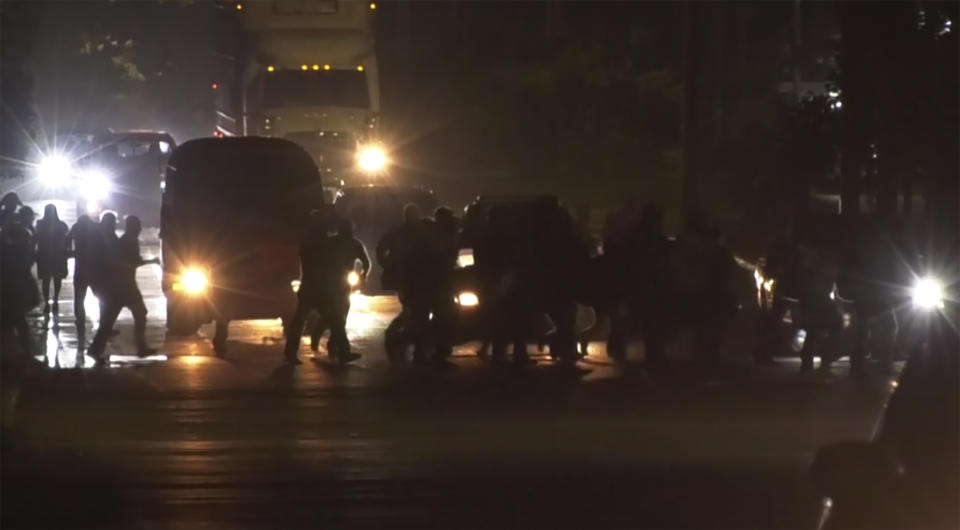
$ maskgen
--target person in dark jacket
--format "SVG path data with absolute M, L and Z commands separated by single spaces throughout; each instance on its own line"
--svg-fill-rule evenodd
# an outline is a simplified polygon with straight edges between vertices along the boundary
M 17 210 L 23 204 L 16 192 L 9 192 L 0 199 L 0 229 L 15 221 Z
M 0 231 L 0 335 L 2 339 L 3 351 L 11 351 L 12 340 L 15 335 L 22 355 L 30 356 L 32 352 L 30 329 L 26 319 L 26 314 L 40 303 L 40 295 L 31 271 L 32 265 L 35 258 L 35 247 L 32 229 L 34 215 L 31 209 L 24 207 L 9 219 L 7 224 Z
M 362 282 L 369 272 L 371 265 L 367 252 L 362 243 L 353 236 L 353 223 L 348 219 L 339 219 L 337 234 L 327 240 L 327 264 L 321 271 L 322 296 L 320 302 L 320 310 L 330 327 L 331 332 L 328 350 L 330 356 L 346 363 L 354 360 L 360 356 L 351 352 L 345 326 L 350 307 L 350 299 L 351 287 L 348 280 L 350 274 L 356 272 L 357 263 L 360 263 L 359 281 Z
M 36 240 L 37 244 L 37 274 L 41 282 L 44 304 L 44 316 L 48 315 L 51 309 L 50 284 L 53 283 L 53 291 L 52 308 L 55 319 L 59 309 L 59 296 L 63 279 L 67 277 L 67 253 L 66 238 L 68 231 L 67 225 L 59 219 L 57 210 L 55 205 L 49 203 L 44 209 L 44 217 L 37 222 Z
M 454 298 L 454 274 L 459 248 L 459 221 L 450 208 L 440 207 L 435 210 L 433 230 L 429 240 L 432 254 L 430 272 L 435 279 L 430 297 L 430 311 L 434 316 L 432 323 L 432 331 L 436 344 L 435 361 L 442 362 L 453 353 L 453 329 L 456 313 Z
M 392 361 L 401 360 L 402 354 L 411 340 L 417 343 L 421 342 L 413 337 L 422 337 L 429 309 L 423 292 L 419 288 L 429 279 L 420 267 L 423 256 L 417 256 L 414 250 L 420 243 L 432 221 L 423 219 L 418 205 L 411 203 L 404 206 L 402 223 L 384 236 L 378 244 L 376 251 L 377 261 L 383 269 L 382 285 L 385 289 L 396 290 L 402 307 L 400 314 L 392 320 L 385 333 L 388 358 Z M 422 350 L 414 352 L 415 359 L 423 359 L 425 354 Z
M 106 258 L 102 263 L 107 267 L 100 278 L 100 322 L 89 351 L 90 355 L 100 362 L 105 360 L 103 356 L 107 340 L 112 330 L 120 311 L 125 307 L 129 308 L 134 317 L 135 337 L 138 355 L 145 356 L 157 351 L 147 346 L 145 337 L 147 310 L 141 293 L 136 282 L 136 269 L 143 265 L 160 263 L 158 258 L 147 260 L 140 255 L 139 236 L 142 228 L 140 220 L 135 216 L 127 216 L 124 234 L 113 243 L 107 237 Z
M 352 222 L 338 221 L 338 236 L 328 236 L 328 231 L 334 220 L 332 215 L 324 215 L 319 212 L 312 219 L 311 226 L 302 239 L 300 248 L 301 270 L 301 281 L 296 312 L 286 326 L 285 359 L 292 364 L 301 364 L 298 352 L 305 321 L 312 312 L 318 312 L 322 323 L 332 331 L 328 349 L 330 356 L 344 364 L 361 357 L 350 352 L 345 329 L 345 322 L 349 307 L 350 286 L 347 279 L 357 260 L 363 262 L 364 275 L 369 269 L 369 260 L 363 247 L 352 235 Z M 321 328 L 315 328 L 313 333 L 319 334 Z
M 74 311 L 77 324 L 78 342 L 82 347 L 84 343 L 86 314 L 84 305 L 87 291 L 91 286 L 95 258 L 93 254 L 97 245 L 95 239 L 99 237 L 98 228 L 94 222 L 86 215 L 81 215 L 66 236 L 66 246 L 74 259 L 73 283 L 74 287 Z

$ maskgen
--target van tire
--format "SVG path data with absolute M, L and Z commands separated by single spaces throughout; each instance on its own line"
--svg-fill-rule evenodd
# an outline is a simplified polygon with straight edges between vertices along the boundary
M 194 335 L 198 332 L 200 325 L 194 320 L 182 315 L 177 315 L 168 305 L 167 316 L 167 329 L 170 334 L 176 336 L 189 336 Z

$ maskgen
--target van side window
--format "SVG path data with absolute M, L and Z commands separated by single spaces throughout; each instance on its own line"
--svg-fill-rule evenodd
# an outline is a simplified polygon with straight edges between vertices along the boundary
M 150 152 L 151 142 L 122 142 L 117 145 L 118 154 L 122 158 L 129 158 L 143 156 Z

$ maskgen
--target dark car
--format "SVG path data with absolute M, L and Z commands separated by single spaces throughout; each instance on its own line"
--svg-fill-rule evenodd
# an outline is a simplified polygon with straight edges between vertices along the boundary
M 441 204 L 432 191 L 426 188 L 411 186 L 389 186 L 372 185 L 368 186 L 352 186 L 341 188 L 336 195 L 334 205 L 338 214 L 354 222 L 356 236 L 372 255 L 381 238 L 401 223 L 404 205 L 411 203 L 419 207 L 424 216 L 432 216 L 434 211 Z M 365 293 L 372 294 L 376 290 L 377 282 L 367 282 L 364 286 Z M 375 263 L 371 278 L 377 278 L 380 274 L 380 264 Z
M 179 334 L 194 333 L 201 324 L 214 320 L 223 323 L 233 320 L 287 317 L 293 314 L 296 304 L 293 283 L 300 275 L 299 240 L 311 211 L 323 204 L 323 191 L 318 172 L 311 158 L 298 146 L 286 140 L 247 137 L 220 139 L 200 139 L 187 142 L 173 153 L 168 168 L 162 209 L 161 238 L 164 269 L 163 290 L 167 298 L 167 324 L 170 331 Z
M 957 456 L 960 449 L 960 374 L 956 320 L 941 312 L 923 331 L 927 338 L 914 348 L 898 380 L 891 383 L 895 388 L 873 440 L 868 442 L 846 442 L 825 447 L 819 451 L 812 468 L 812 476 L 821 504 L 817 528 L 890 528 L 907 529 L 960 528 L 960 461 Z
M 144 131 L 121 131 L 102 135 L 97 138 L 98 146 L 83 162 L 84 167 L 77 179 L 76 199 L 78 212 L 85 212 L 95 217 L 105 210 L 116 211 L 120 216 L 137 215 L 145 226 L 159 226 L 160 220 L 161 198 L 164 184 L 164 174 L 168 161 L 177 144 L 172 136 L 164 132 Z

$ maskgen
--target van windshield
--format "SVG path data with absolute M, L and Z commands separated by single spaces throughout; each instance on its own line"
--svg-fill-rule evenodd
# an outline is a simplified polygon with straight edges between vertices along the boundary
M 223 150 L 218 146 L 208 150 L 196 150 L 188 156 L 176 161 L 175 176 L 167 182 L 167 190 L 178 213 L 178 217 L 186 216 L 204 224 L 222 224 L 241 225 L 250 230 L 270 229 L 304 222 L 310 210 L 321 205 L 323 201 L 321 182 L 309 157 L 304 153 L 287 149 L 276 149 L 274 145 L 263 146 L 246 144 Z

